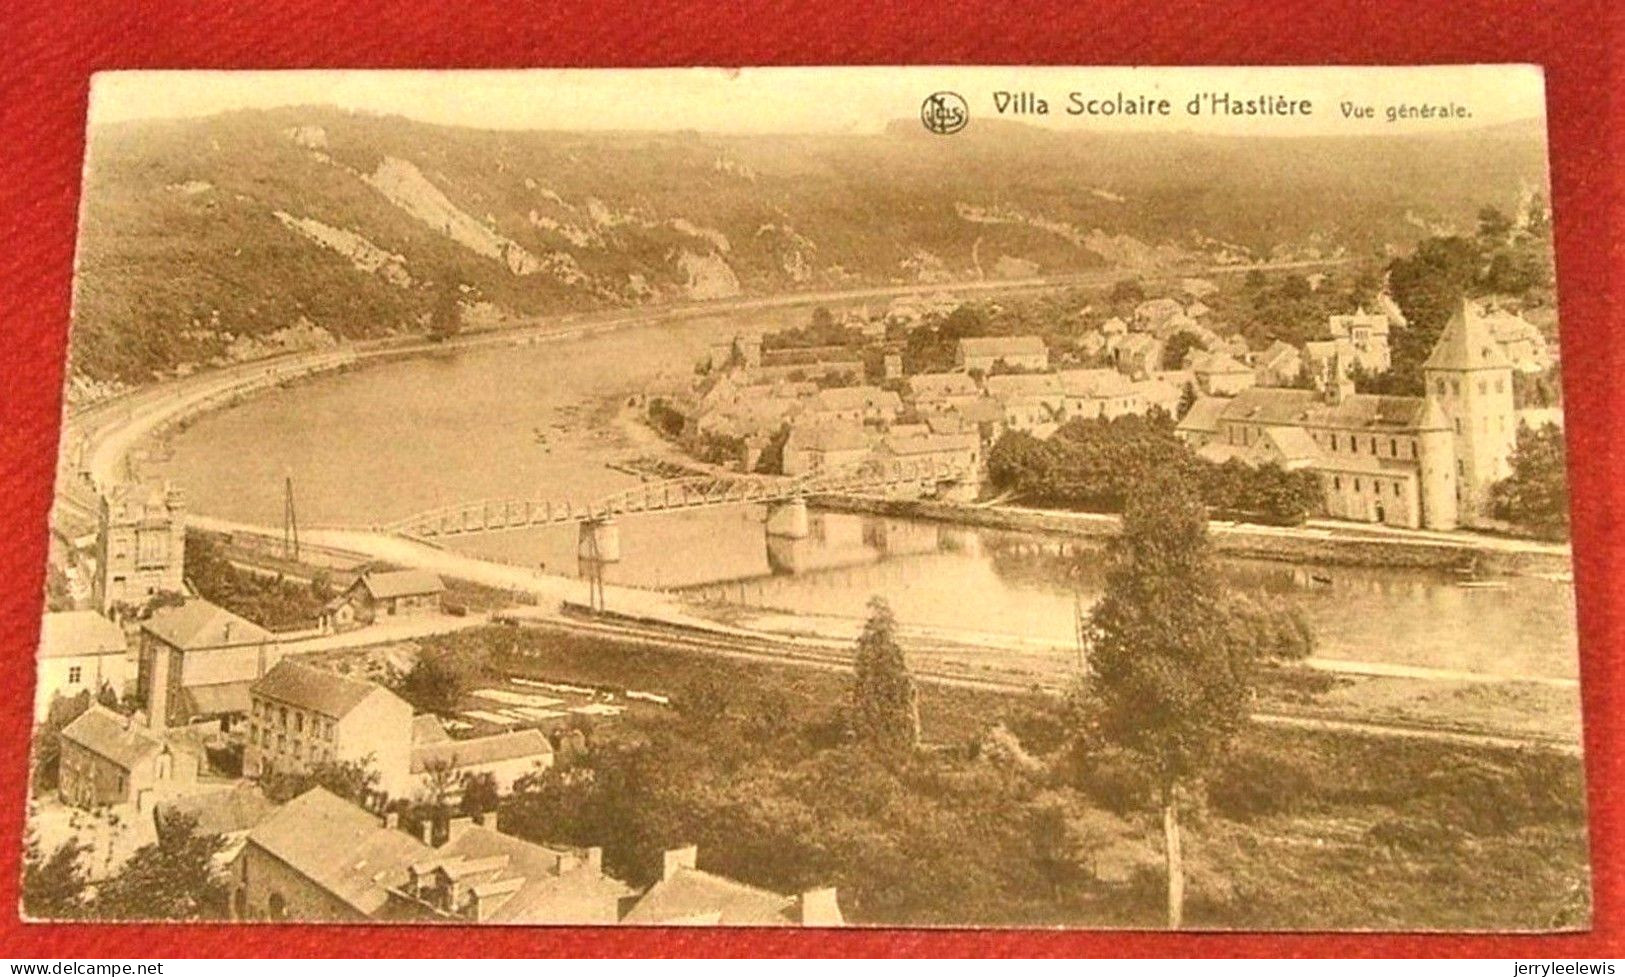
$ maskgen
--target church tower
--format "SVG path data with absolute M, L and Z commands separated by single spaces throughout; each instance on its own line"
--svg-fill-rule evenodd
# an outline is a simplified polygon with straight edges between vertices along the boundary
M 1482 518 L 1490 486 L 1510 473 L 1510 460 L 1517 428 L 1512 389 L 1512 368 L 1478 309 L 1464 298 L 1442 331 L 1439 340 L 1422 367 L 1429 410 L 1436 408 L 1448 424 L 1454 443 L 1455 467 L 1455 494 L 1461 523 L 1471 526 Z

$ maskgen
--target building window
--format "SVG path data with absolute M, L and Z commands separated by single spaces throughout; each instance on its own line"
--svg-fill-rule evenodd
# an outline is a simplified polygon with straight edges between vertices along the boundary
M 1390 438 L 1390 449 L 1391 457 L 1397 457 L 1399 453 L 1397 445 L 1397 439 Z
M 1362 490 L 1362 486 L 1361 481 L 1357 476 L 1353 482 L 1353 488 L 1356 493 L 1358 493 Z
M 1442 378 L 1437 380 L 1436 385 L 1436 392 L 1441 396 L 1446 393 L 1446 381 Z
M 1461 392 L 1460 380 L 1451 380 L 1451 391 L 1453 395 L 1459 396 Z
M 294 718 L 294 728 L 296 733 L 303 732 L 304 724 L 302 713 L 295 713 Z
M 1455 431 L 1458 435 L 1463 433 L 1463 423 L 1460 417 L 1454 419 L 1454 427 Z
M 1333 476 L 1333 486 L 1334 490 L 1341 491 L 1341 481 L 1340 476 Z
M 1412 460 L 1418 458 L 1418 443 L 1413 440 L 1410 444 Z
M 1505 381 L 1502 379 L 1497 379 L 1495 383 L 1495 390 L 1497 394 L 1504 393 L 1504 387 Z
M 1487 381 L 1481 379 L 1478 383 L 1479 391 L 1480 395 L 1486 395 L 1488 392 L 1488 386 Z
M 1372 456 L 1376 456 L 1378 452 L 1377 440 L 1374 436 L 1370 438 L 1370 448 Z
M 82 666 L 71 666 L 68 671 L 68 683 L 74 685 L 80 684 L 82 678 Z
M 1393 493 L 1397 498 L 1401 493 L 1401 483 L 1397 482 L 1392 483 Z

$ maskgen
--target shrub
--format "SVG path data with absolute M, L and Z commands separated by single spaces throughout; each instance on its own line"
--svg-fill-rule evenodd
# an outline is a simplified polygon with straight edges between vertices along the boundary
M 1234 820 L 1245 821 L 1264 816 L 1293 813 L 1306 807 L 1316 795 L 1315 769 L 1302 754 L 1251 744 L 1241 744 L 1218 769 L 1208 786 L 1208 800 L 1212 810 Z

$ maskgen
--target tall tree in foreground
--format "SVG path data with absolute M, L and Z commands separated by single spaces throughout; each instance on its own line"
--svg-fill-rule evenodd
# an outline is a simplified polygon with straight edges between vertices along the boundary
M 1569 538 L 1569 496 L 1563 431 L 1555 425 L 1549 423 L 1537 428 L 1520 425 L 1511 459 L 1511 472 L 1508 477 L 1494 484 L 1490 493 L 1490 510 L 1494 517 L 1512 522 L 1543 538 L 1556 540 Z
M 1170 470 L 1147 479 L 1130 495 L 1120 535 L 1112 544 L 1104 594 L 1090 617 L 1087 687 L 1095 733 L 1141 757 L 1154 777 L 1164 832 L 1169 927 L 1178 929 L 1183 922 L 1184 884 L 1180 813 L 1247 718 L 1255 665 L 1265 658 L 1308 653 L 1310 638 L 1301 628 L 1278 627 L 1258 609 L 1225 595 L 1207 536 L 1207 514 L 1196 487 L 1184 476 Z
M 88 884 L 88 876 L 82 860 L 90 847 L 74 837 L 65 840 L 47 855 L 32 825 L 25 829 L 21 894 L 21 907 L 25 918 L 36 920 L 59 920 L 75 918 L 82 910 Z
M 870 615 L 858 640 L 855 661 L 856 678 L 853 695 L 853 719 L 856 733 L 861 740 L 885 752 L 905 752 L 913 750 L 919 743 L 920 727 L 916 688 L 895 635 L 896 623 L 888 602 L 876 595 L 869 601 Z

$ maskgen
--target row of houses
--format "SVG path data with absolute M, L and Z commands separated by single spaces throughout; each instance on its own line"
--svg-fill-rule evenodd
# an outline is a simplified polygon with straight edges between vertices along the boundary
M 263 627 L 202 598 L 173 593 L 178 603 L 157 607 L 144 619 L 125 618 L 123 624 L 98 611 L 86 609 L 45 613 L 42 623 L 34 704 L 35 722 L 45 721 L 53 702 L 86 694 L 95 699 L 107 689 L 116 699 L 134 691 L 155 728 L 167 728 L 241 714 L 248 708 L 247 685 L 267 672 L 283 655 L 281 638 Z M 378 571 L 363 574 L 325 605 L 320 624 L 323 631 L 347 630 L 383 619 L 434 613 L 441 609 L 446 587 L 437 575 L 419 571 Z
M 471 923 L 519 925 L 795 925 L 829 927 L 845 925 L 835 889 L 822 887 L 790 896 L 746 884 L 699 868 L 699 851 L 692 845 L 664 852 L 659 879 L 641 890 L 605 873 L 602 849 L 539 845 L 502 832 L 496 814 L 452 818 L 441 838 L 428 823 L 420 836 L 403 831 L 396 817 L 376 815 L 317 786 L 248 828 L 230 868 L 231 909 L 237 919 L 269 921 Z

